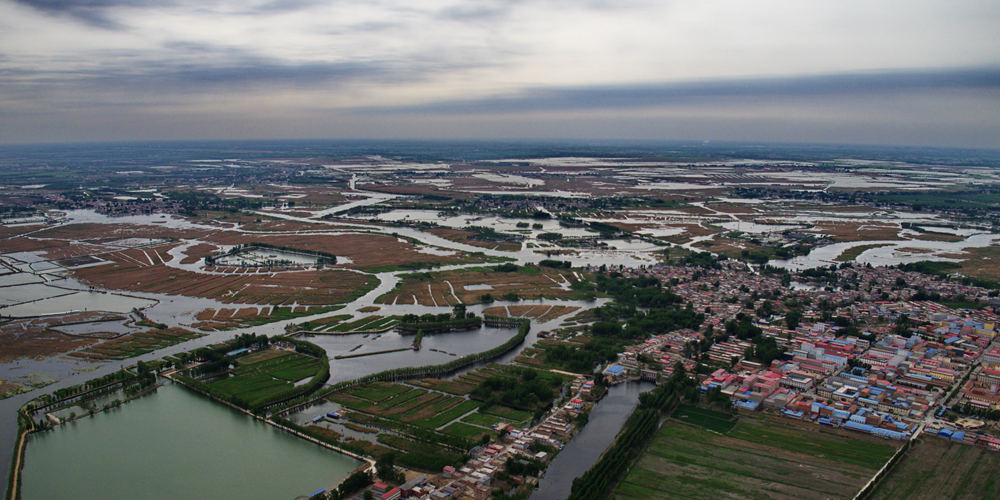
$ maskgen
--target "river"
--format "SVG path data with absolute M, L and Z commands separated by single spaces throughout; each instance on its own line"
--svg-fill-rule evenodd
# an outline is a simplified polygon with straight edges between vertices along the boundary
M 621 384 L 611 387 L 608 393 L 591 411 L 588 422 L 579 434 L 572 439 L 550 464 L 540 482 L 539 487 L 531 496 L 530 500 L 549 500 L 566 498 L 570 493 L 573 480 L 587 471 L 597 460 L 612 442 L 638 403 L 639 394 L 652 389 L 655 385 L 645 382 Z
M 82 419 L 50 431 L 33 435 L 28 443 L 22 477 L 22 496 L 27 499 L 44 498 L 144 498 L 148 499 L 199 498 L 229 498 L 290 499 L 336 485 L 362 462 L 298 438 L 190 392 L 179 386 L 170 384 L 149 395 L 111 411 Z

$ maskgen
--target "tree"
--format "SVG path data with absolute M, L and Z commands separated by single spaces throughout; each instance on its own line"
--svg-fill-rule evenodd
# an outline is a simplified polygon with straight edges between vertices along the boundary
M 802 318 L 802 314 L 801 310 L 796 309 L 792 309 L 785 315 L 785 319 L 786 327 L 793 330 L 797 328 Z

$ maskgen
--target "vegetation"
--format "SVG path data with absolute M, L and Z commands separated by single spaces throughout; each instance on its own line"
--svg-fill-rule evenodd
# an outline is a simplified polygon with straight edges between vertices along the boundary
M 400 333 L 405 334 L 415 334 L 422 331 L 427 334 L 458 331 L 466 331 L 478 328 L 482 325 L 482 319 L 471 312 L 466 312 L 465 304 L 459 304 L 454 307 L 453 313 L 415 315 L 409 314 L 403 316 L 398 326 Z
M 679 395 L 685 387 L 693 386 L 694 382 L 687 377 L 682 367 L 677 366 L 671 379 L 649 392 L 640 395 L 640 402 L 627 421 L 615 442 L 587 472 L 573 481 L 569 500 L 604 499 L 622 477 L 641 452 L 647 442 L 654 436 L 662 414 L 672 411 L 679 401 Z
M 508 370 L 509 376 L 498 376 L 487 378 L 469 395 L 473 398 L 484 402 L 484 406 L 488 407 L 500 404 L 511 407 L 531 411 L 546 407 L 555 399 L 557 389 L 564 383 L 564 378 L 558 375 L 526 368 L 512 368 Z
M 232 342 L 209 348 L 202 348 L 193 352 L 194 356 L 205 361 L 202 365 L 178 375 L 179 379 L 188 385 L 222 400 L 252 411 L 259 411 L 270 404 L 295 398 L 313 392 L 329 378 L 329 363 L 325 350 L 311 343 L 284 337 L 276 337 L 273 341 L 291 344 L 295 352 L 249 359 L 242 364 L 225 353 L 245 347 L 262 348 L 272 342 L 268 337 L 245 334 L 234 338 Z M 207 382 L 197 379 L 199 375 L 203 376 L 222 377 L 218 380 Z M 298 386 L 294 383 L 311 376 L 307 383 Z M 235 368 L 229 368 L 234 362 Z

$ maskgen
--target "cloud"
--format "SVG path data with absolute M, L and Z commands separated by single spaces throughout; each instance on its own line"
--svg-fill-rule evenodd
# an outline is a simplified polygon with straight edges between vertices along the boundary
M 367 107 L 354 108 L 355 113 L 477 114 L 488 113 L 510 113 L 545 110 L 573 110 L 650 107 L 688 104 L 723 99 L 750 101 L 765 99 L 828 96 L 855 96 L 919 90 L 968 89 L 989 89 L 1000 90 L 1000 67 L 854 73 L 826 75 L 736 79 L 717 79 L 693 82 L 631 85 L 563 87 L 527 89 L 514 94 L 475 99 L 446 100 L 407 106 Z
M 121 29 L 124 27 L 110 15 L 114 9 L 122 7 L 140 7 L 163 6 L 172 4 L 171 0 L 21 0 L 15 0 L 16 2 L 36 9 L 51 15 L 61 15 L 70 17 L 96 27 L 107 29 Z

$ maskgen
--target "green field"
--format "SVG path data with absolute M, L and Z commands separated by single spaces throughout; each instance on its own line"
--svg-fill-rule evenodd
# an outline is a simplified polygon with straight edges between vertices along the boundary
M 292 352 L 283 352 L 276 356 L 256 361 L 260 356 L 252 355 L 246 357 L 249 362 L 238 362 L 237 367 L 230 372 L 230 376 L 210 383 L 209 388 L 214 392 L 224 397 L 241 399 L 248 407 L 257 407 L 280 397 L 294 388 L 294 383 L 313 376 L 320 372 L 322 361 L 318 359 Z
M 377 438 L 379 442 L 404 451 L 395 458 L 397 463 L 406 467 L 420 470 L 438 472 L 446 465 L 456 466 L 465 462 L 466 458 L 463 454 L 447 450 L 437 445 L 413 440 L 389 434 L 379 434 Z
M 460 422 L 456 422 L 443 429 L 442 431 L 449 434 L 474 440 L 475 441 L 479 441 L 483 435 L 493 434 L 491 430 L 490 430 Z
M 904 454 L 902 458 L 879 483 L 869 499 L 895 499 L 899 498 L 916 499 L 984 499 L 1000 497 L 1000 454 L 982 448 L 925 435 Z
M 895 443 L 834 433 L 815 425 L 775 418 L 743 416 L 733 425 L 722 418 L 723 414 L 693 407 L 684 407 L 676 419 L 667 419 L 628 476 L 618 485 L 613 496 L 617 499 L 645 498 L 851 498 L 895 451 Z M 729 432 L 719 433 L 724 423 L 730 427 Z
M 675 418 L 688 423 L 694 424 L 719 433 L 728 433 L 736 424 L 736 418 L 734 415 L 706 409 L 690 405 L 682 405 L 671 415 Z
M 377 382 L 371 384 L 360 386 L 346 390 L 345 392 L 354 396 L 366 399 L 373 402 L 380 402 L 398 395 L 411 389 L 406 386 L 396 384 Z
M 482 426 L 491 427 L 501 422 L 508 423 L 512 423 L 511 421 L 498 417 L 477 412 L 469 415 L 463 418 L 462 421 L 468 423 Z
M 528 412 L 498 405 L 490 407 L 487 409 L 481 409 L 480 412 L 510 420 L 519 425 L 523 425 L 531 420 L 532 414 Z

